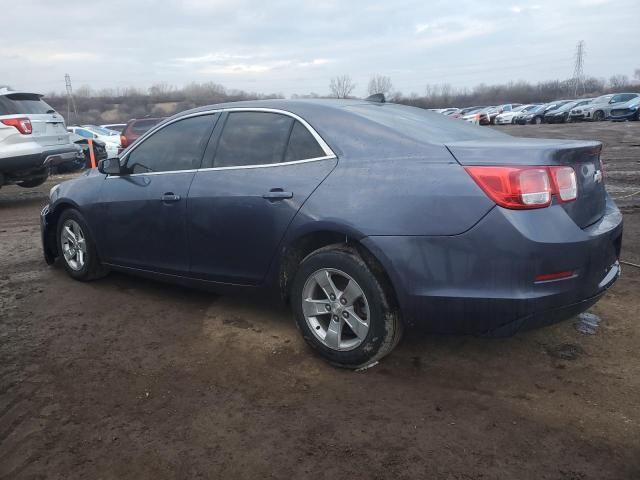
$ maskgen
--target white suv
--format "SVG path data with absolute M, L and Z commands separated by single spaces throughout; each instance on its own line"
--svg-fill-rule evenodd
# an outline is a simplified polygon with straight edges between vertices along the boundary
M 12 90 L 0 87 L 0 187 L 9 184 L 16 184 L 23 187 L 35 187 L 45 182 L 49 173 L 49 167 L 70 161 L 76 161 L 83 158 L 82 149 L 70 141 L 70 135 L 66 130 L 63 118 L 41 99 L 42 95 L 33 93 Z

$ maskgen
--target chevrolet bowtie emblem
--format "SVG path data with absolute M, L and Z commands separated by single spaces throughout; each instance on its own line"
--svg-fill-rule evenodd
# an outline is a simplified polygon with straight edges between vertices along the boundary
M 603 177 L 602 172 L 601 170 L 596 170 L 594 174 L 594 178 L 593 178 L 595 183 L 599 183 L 602 182 Z

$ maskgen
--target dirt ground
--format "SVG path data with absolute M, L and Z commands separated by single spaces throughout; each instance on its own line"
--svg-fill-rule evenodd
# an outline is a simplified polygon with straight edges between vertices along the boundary
M 340 370 L 327 365 L 304 345 L 286 308 L 261 298 L 223 297 L 115 274 L 95 283 L 73 282 L 61 268 L 47 267 L 41 253 L 37 215 L 51 186 L 64 178 L 57 176 L 36 191 L 12 187 L 0 189 L 0 478 L 102 479 L 183 478 L 469 479 L 640 479 L 640 269 L 625 265 L 621 279 L 592 310 L 602 318 L 596 335 L 579 334 L 572 321 L 505 339 L 408 335 L 394 353 L 364 373 Z M 608 187 L 624 207 L 626 223 L 622 258 L 640 264 L 640 195 L 631 195 L 640 188 L 640 123 L 590 125 L 503 127 L 507 131 L 530 136 L 593 138 L 604 141 Z

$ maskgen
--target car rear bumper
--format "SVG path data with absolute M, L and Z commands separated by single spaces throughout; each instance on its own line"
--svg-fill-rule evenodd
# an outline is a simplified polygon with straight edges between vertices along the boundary
M 602 219 L 584 230 L 579 228 L 560 206 L 528 211 L 515 211 L 494 207 L 476 226 L 461 235 L 432 237 L 410 237 L 406 236 L 366 237 L 362 242 L 383 264 L 393 284 L 403 317 L 408 324 L 439 333 L 505 334 L 566 319 L 589 308 L 615 282 L 620 272 L 618 260 L 621 245 L 622 216 L 613 202 L 608 198 L 606 212 Z M 558 280 L 535 282 L 536 275 L 573 271 L 572 277 Z
M 27 155 L 14 156 L 5 158 L 0 158 L 0 171 L 9 177 L 15 174 L 23 174 L 32 171 L 61 164 L 69 161 L 73 161 L 84 158 L 81 147 L 71 144 L 70 145 L 58 148 L 46 150 L 41 152 Z

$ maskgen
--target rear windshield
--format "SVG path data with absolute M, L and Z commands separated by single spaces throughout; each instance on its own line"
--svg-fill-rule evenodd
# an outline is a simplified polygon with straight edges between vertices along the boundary
M 138 134 L 142 134 L 148 131 L 152 127 L 160 122 L 163 119 L 145 119 L 143 120 L 138 120 L 133 123 L 131 127 L 132 132 Z
M 55 113 L 51 106 L 42 100 L 41 99 L 40 95 L 34 94 L 15 93 L 17 94 L 0 95 L 0 115 L 29 114 L 38 114 Z
M 388 104 L 382 105 L 363 105 L 359 104 L 345 107 L 345 109 L 374 122 L 382 125 L 419 141 L 431 143 L 445 143 L 451 141 L 458 141 L 502 137 L 506 135 L 492 129 L 471 124 L 461 119 L 455 119 L 415 107 Z

